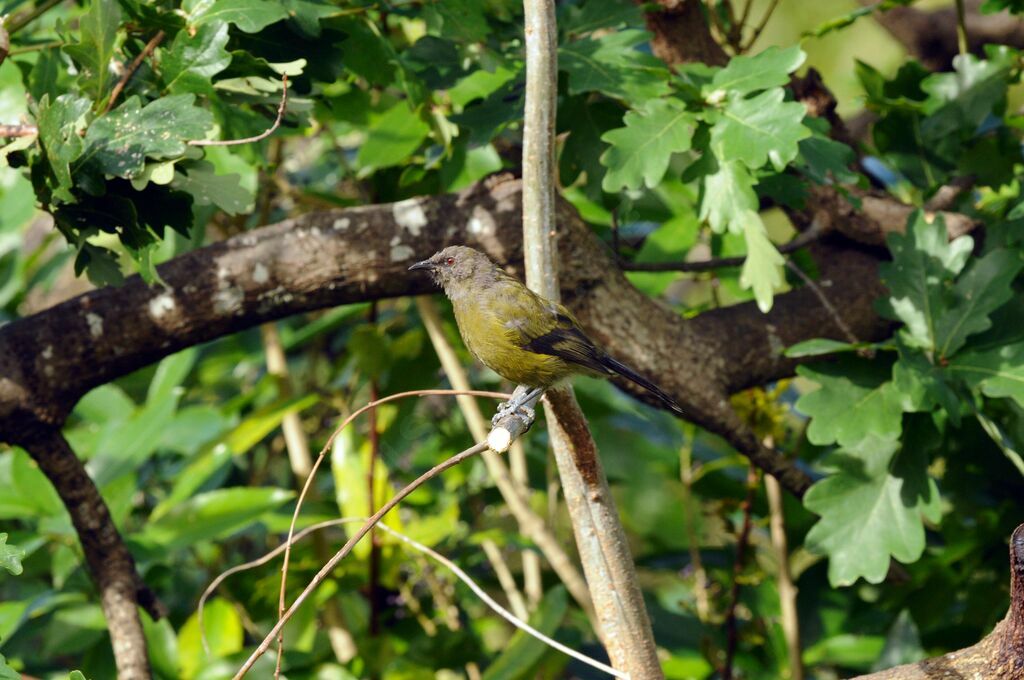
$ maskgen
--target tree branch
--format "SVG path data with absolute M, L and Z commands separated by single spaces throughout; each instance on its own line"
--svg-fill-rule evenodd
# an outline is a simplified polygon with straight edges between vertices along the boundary
M 142 605 L 153 618 L 160 618 L 165 612 L 153 593 L 145 586 L 137 575 L 134 560 L 113 523 L 108 508 L 92 480 L 64 437 L 56 428 L 35 427 L 16 442 L 25 448 L 51 482 L 66 506 L 81 543 L 89 572 L 100 593 L 101 605 L 107 622 L 119 678 L 130 680 L 148 680 L 151 676 L 144 634 L 137 606 Z
M 874 17 L 887 31 L 930 70 L 935 71 L 949 70 L 953 59 L 960 51 L 960 37 L 958 33 L 958 8 L 953 6 L 927 11 L 908 6 L 893 8 L 885 12 L 875 12 Z M 983 0 L 965 0 L 964 24 L 967 50 L 975 54 L 983 54 L 983 47 L 987 44 L 1004 44 L 1019 49 L 1024 47 L 1024 21 L 1005 11 L 992 14 L 981 14 L 980 9 Z M 866 4 L 868 0 L 861 0 L 862 4 Z
M 428 282 L 404 272 L 410 263 L 451 243 L 465 243 L 488 252 L 497 262 L 515 267 L 521 260 L 520 185 L 514 181 L 497 181 L 456 194 L 305 215 L 181 255 L 157 269 L 169 288 L 151 287 L 131 276 L 123 286 L 95 290 L 0 328 L 0 433 L 14 441 L 22 429 L 39 424 L 59 427 L 75 402 L 88 391 L 182 349 L 277 318 L 335 305 L 427 292 Z M 769 463 L 771 454 L 733 430 L 738 425 L 725 398 L 729 392 L 791 374 L 797 362 L 781 357 L 785 346 L 814 337 L 844 338 L 812 293 L 803 289 L 778 296 L 772 312 L 763 316 L 752 303 L 725 308 L 687 320 L 633 288 L 616 267 L 610 253 L 567 203 L 558 203 L 559 258 L 563 263 L 561 282 L 563 298 L 594 338 L 620 359 L 653 376 L 705 428 L 723 436 L 772 474 L 795 467 Z M 874 253 L 821 243 L 820 285 L 859 339 L 877 339 L 889 327 L 876 316 L 871 304 L 880 291 Z M 810 480 L 797 470 L 783 486 L 798 495 Z

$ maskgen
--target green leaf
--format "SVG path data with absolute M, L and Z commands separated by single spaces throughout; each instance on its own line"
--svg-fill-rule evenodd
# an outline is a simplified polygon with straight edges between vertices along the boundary
M 64 506 L 51 483 L 24 451 L 16 448 L 0 454 L 0 488 L 4 488 L 4 493 L 0 495 L 0 519 L 22 519 L 66 516 Z
M 893 367 L 893 384 L 901 396 L 902 410 L 906 412 L 929 412 L 939 406 L 945 409 L 954 425 L 959 425 L 961 407 L 959 398 L 949 383 L 949 373 L 942 368 L 933 364 L 923 352 L 909 347 L 898 341 L 899 359 Z
M 954 357 L 947 367 L 950 372 L 959 377 L 971 388 L 977 389 L 990 398 L 1012 398 L 1019 406 L 1024 407 L 1024 342 L 983 349 L 963 352 Z
M 705 87 L 709 97 L 716 91 L 735 93 L 741 97 L 760 90 L 786 86 L 789 81 L 789 74 L 796 70 L 805 60 L 806 56 L 797 44 L 784 49 L 774 46 L 770 47 L 754 56 L 740 55 L 732 58 L 727 65 L 716 73 L 710 84 Z
M 799 142 L 801 165 L 808 176 L 816 183 L 823 184 L 833 182 L 854 184 L 858 178 L 858 174 L 849 169 L 850 164 L 856 159 L 855 153 L 849 146 L 831 139 L 821 134 L 816 134 Z
M 693 115 L 687 111 L 683 103 L 674 99 L 656 99 L 650 101 L 639 111 L 629 111 L 624 118 L 625 126 L 606 133 L 600 138 L 610 145 L 599 160 L 608 169 L 602 184 L 604 190 L 613 193 L 625 188 L 632 190 L 639 189 L 642 183 L 651 189 L 661 182 L 673 153 L 687 151 L 690 147 L 694 130 Z
M 243 185 L 242 177 L 237 174 L 217 174 L 214 165 L 205 160 L 186 163 L 181 171 L 175 173 L 170 186 L 192 195 L 197 205 L 214 205 L 230 215 L 251 213 L 254 208 L 255 194 Z
M 236 25 L 242 32 L 255 33 L 269 25 L 288 18 L 287 8 L 281 3 L 270 0 L 187 0 L 182 7 L 188 14 L 187 19 L 190 24 L 197 27 L 214 22 L 224 22 Z
M 85 127 L 85 117 L 90 108 L 90 102 L 84 98 L 69 94 L 64 94 L 51 101 L 48 95 L 40 101 L 37 119 L 40 140 L 57 184 L 53 189 L 55 198 L 64 201 L 73 201 L 71 190 L 74 185 L 70 166 L 81 154 L 84 148 L 83 142 L 79 132 Z
M 941 307 L 935 324 L 936 347 L 940 357 L 948 357 L 956 353 L 966 342 L 967 336 L 987 330 L 992 324 L 988 315 L 1009 300 L 1013 294 L 1011 284 L 1024 263 L 1018 253 L 1003 249 L 995 249 L 980 258 L 972 260 L 954 286 L 951 298 Z
M 803 104 L 796 102 L 783 102 L 784 92 L 781 88 L 773 88 L 749 99 L 731 99 L 723 111 L 721 117 L 711 129 L 711 148 L 720 161 L 738 160 L 751 169 L 762 168 L 769 160 L 776 171 L 782 171 L 799 153 L 799 141 L 810 136 L 811 131 L 801 123 L 807 112 Z
M 231 63 L 231 55 L 225 48 L 228 41 L 228 23 L 214 21 L 202 25 L 192 34 L 186 30 L 179 31 L 169 49 L 164 52 L 161 61 L 161 73 L 167 91 L 173 93 L 213 93 L 212 77 L 226 68 Z
M 871 343 L 849 343 L 823 338 L 816 338 L 797 343 L 787 348 L 783 354 L 788 358 L 801 358 L 838 353 L 853 352 L 869 348 L 878 347 Z
M 745 288 L 752 289 L 758 306 L 762 313 L 767 313 L 772 307 L 774 291 L 780 287 L 784 280 L 782 270 L 785 260 L 768 238 L 766 228 L 759 214 L 752 210 L 744 210 L 737 216 L 742 225 L 747 251 L 740 277 L 740 284 Z
M 701 220 L 706 220 L 713 231 L 717 233 L 743 233 L 744 225 L 743 217 L 745 213 L 758 210 L 758 200 L 753 188 L 754 181 L 747 169 L 737 161 L 719 162 L 717 170 L 704 176 L 699 216 Z
M 588 38 L 569 43 L 559 48 L 559 68 L 569 74 L 569 93 L 574 94 L 590 91 L 598 91 L 613 97 L 629 101 L 645 101 L 668 93 L 669 72 L 662 61 L 649 54 L 637 50 L 636 46 L 649 40 L 649 34 L 644 31 L 628 29 L 621 31 L 608 33 L 596 39 Z
M 997 423 L 979 411 L 975 411 L 975 416 L 982 428 L 1020 473 L 1024 476 L 1024 457 L 1018 452 L 1012 439 Z
M 329 4 L 304 0 L 285 0 L 281 3 L 285 6 L 289 16 L 303 33 L 312 38 L 318 38 L 321 33 L 320 20 L 344 12 L 341 8 Z
M 317 402 L 318 397 L 315 393 L 304 396 L 281 400 L 258 409 L 243 420 L 228 433 L 208 445 L 184 470 L 177 478 L 167 497 L 156 506 L 149 517 L 156 521 L 166 515 L 205 484 L 231 457 L 243 455 L 279 426 L 286 414 L 298 412 Z
M 559 17 L 558 24 L 560 29 L 571 35 L 580 35 L 588 33 L 604 28 L 619 28 L 625 26 L 643 26 L 644 18 L 639 6 L 635 3 L 621 2 L 617 0 L 586 0 L 581 7 L 577 5 L 571 5 L 565 6 L 565 16 Z
M 21 680 L 21 675 L 7 664 L 6 660 L 2 654 L 0 654 L 0 680 Z
M 111 112 L 93 122 L 85 136 L 85 151 L 77 164 L 93 166 L 105 174 L 129 179 L 142 173 L 147 157 L 161 159 L 181 156 L 185 151 L 189 140 L 203 138 L 214 122 L 210 111 L 193 106 L 195 95 L 185 94 L 165 97 L 151 102 L 143 108 L 139 98 L 133 96 Z
M 523 631 L 517 631 L 505 646 L 503 652 L 487 668 L 483 675 L 483 680 L 515 680 L 534 676 L 538 666 L 545 654 L 554 653 L 548 645 Z M 531 616 L 529 622 L 535 628 L 551 638 L 565 617 L 568 606 L 567 592 L 564 587 L 558 586 L 546 592 L 537 611 Z
M 366 140 L 359 149 L 357 161 L 362 169 L 361 174 L 366 175 L 375 169 L 397 165 L 406 162 L 425 140 L 430 131 L 429 125 L 422 120 L 416 112 L 411 110 L 406 101 L 399 101 L 377 118 L 371 125 Z
M 95 0 L 89 4 L 87 13 L 79 21 L 80 37 L 79 42 L 64 46 L 64 51 L 82 68 L 81 84 L 83 89 L 92 95 L 94 101 L 99 101 L 105 97 L 108 83 L 112 77 L 110 66 L 118 41 L 118 31 L 121 21 L 121 10 L 117 0 Z
M 335 499 L 342 517 L 369 517 L 376 508 L 371 510 L 367 482 L 371 456 L 368 441 L 358 439 L 353 428 L 349 427 L 337 435 L 333 443 L 331 453 L 331 470 L 335 485 Z M 374 501 L 378 508 L 394 495 L 387 483 L 389 473 L 382 459 L 377 458 L 374 465 Z M 404 532 L 401 518 L 396 507 L 386 515 L 381 521 L 397 531 Z M 369 541 L 363 541 L 354 546 L 353 553 L 358 559 L 366 559 L 372 547 Z
M 800 397 L 794 406 L 811 419 L 807 432 L 808 440 L 817 445 L 838 444 L 843 447 L 851 448 L 870 438 L 879 439 L 898 439 L 902 430 L 902 414 L 900 394 L 889 380 L 890 366 L 884 362 L 846 356 L 830 363 L 797 367 L 798 375 L 818 383 L 821 388 Z
M 951 134 L 963 135 L 972 133 L 1005 97 L 1010 73 L 1010 63 L 1017 58 L 1004 52 L 1003 59 L 981 60 L 971 54 L 958 55 L 953 58 L 954 72 L 932 74 L 922 82 L 921 87 L 928 95 L 925 105 L 925 112 L 930 115 L 922 122 L 921 133 L 928 139 L 940 139 Z
M 176 353 L 161 360 L 157 367 L 148 389 L 146 401 L 151 406 L 165 401 L 172 400 L 177 403 L 178 397 L 175 393 L 186 379 L 192 369 L 198 354 L 198 350 L 195 346 Z M 150 304 L 150 312 L 160 307 Z M 154 299 L 159 300 L 162 298 L 158 295 Z
M 213 659 L 227 657 L 243 650 L 244 634 L 241 618 L 232 604 L 221 598 L 213 598 L 204 605 L 202 629 L 197 612 L 191 615 L 179 631 L 178 638 L 179 662 L 181 677 L 185 680 L 190 680 L 195 677 L 201 669 Z M 207 655 L 202 642 L 202 634 L 204 630 L 211 654 Z
M 946 283 L 954 278 L 962 269 L 973 247 L 973 239 L 964 235 L 949 243 L 944 222 L 939 215 L 929 224 L 922 212 L 917 211 L 910 217 L 906 234 L 892 233 L 887 240 L 894 261 L 880 265 L 880 276 L 891 294 L 877 303 L 879 311 L 885 317 L 903 322 L 905 327 L 900 334 L 908 345 L 932 350 L 937 349 L 936 321 L 946 305 L 944 297 Z
M 265 513 L 282 505 L 293 497 L 294 493 L 282 489 L 237 487 L 219 489 L 197 495 L 175 506 L 165 515 L 147 525 L 137 539 L 170 550 L 178 550 L 192 545 L 200 541 L 225 538 L 244 529 L 261 518 Z
M 474 42 L 483 40 L 491 33 L 484 13 L 485 5 L 475 0 L 438 0 L 428 6 L 441 21 L 440 35 L 459 41 Z
M 19 575 L 24 571 L 21 562 L 25 555 L 25 551 L 12 545 L 7 544 L 8 533 L 0 533 L 0 565 L 10 573 L 14 575 Z
M 87 274 L 89 279 L 95 286 L 119 285 L 125 280 L 117 260 L 117 254 L 107 248 L 94 245 L 90 243 L 83 243 L 80 248 L 74 264 L 75 275 L 80 275 L 84 270 Z M 62 211 L 58 211 L 55 215 L 56 220 L 61 223 Z
M 856 448 L 839 451 L 828 459 L 837 469 L 836 473 L 814 484 L 805 495 L 804 505 L 821 517 L 808 534 L 805 542 L 809 550 L 829 556 L 829 580 L 833 586 L 852 585 L 860 576 L 872 583 L 880 583 L 885 577 L 892 557 L 904 562 L 912 562 L 919 558 L 925 546 L 923 519 L 938 521 L 940 514 L 938 489 L 927 474 L 927 457 L 908 443 L 901 451 L 896 440 L 870 436 L 859 442 Z
M 880 671 L 904 664 L 914 663 L 925 658 L 926 654 L 922 647 L 919 632 L 909 611 L 904 609 L 899 614 L 887 633 L 885 646 L 872 668 L 873 671 Z

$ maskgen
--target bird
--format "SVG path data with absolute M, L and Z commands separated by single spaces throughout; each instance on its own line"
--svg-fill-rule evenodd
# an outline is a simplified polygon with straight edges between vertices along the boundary
M 452 245 L 409 267 L 410 271 L 427 271 L 450 300 L 462 339 L 473 356 L 500 376 L 526 389 L 503 407 L 495 418 L 517 410 L 546 390 L 577 374 L 606 378 L 619 375 L 646 389 L 675 414 L 685 416 L 683 409 L 659 387 L 633 369 L 612 357 L 587 336 L 574 316 L 562 305 L 537 294 L 492 261 L 486 254 L 467 246 Z

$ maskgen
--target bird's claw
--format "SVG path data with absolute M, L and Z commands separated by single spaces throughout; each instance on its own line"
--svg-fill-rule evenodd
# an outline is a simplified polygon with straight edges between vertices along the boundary
M 535 411 L 532 407 L 524 405 L 520 397 L 515 397 L 509 401 L 501 403 L 491 421 L 493 427 L 497 427 L 501 420 L 510 416 L 515 415 L 520 416 L 526 423 L 532 423 L 536 416 Z

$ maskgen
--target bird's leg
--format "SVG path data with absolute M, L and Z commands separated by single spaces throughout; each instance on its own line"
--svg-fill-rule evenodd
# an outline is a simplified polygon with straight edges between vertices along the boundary
M 499 420 L 517 411 L 523 402 L 523 398 L 529 388 L 524 385 L 520 385 L 516 387 L 510 400 L 499 405 L 496 413 L 492 418 L 492 426 L 496 426 Z
M 542 387 L 530 388 L 524 385 L 518 385 L 514 391 L 511 400 L 500 405 L 496 414 L 492 419 L 492 426 L 496 426 L 501 419 L 520 412 L 526 421 L 531 422 L 535 419 L 535 411 L 530 404 L 536 401 L 546 389 Z

